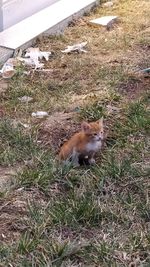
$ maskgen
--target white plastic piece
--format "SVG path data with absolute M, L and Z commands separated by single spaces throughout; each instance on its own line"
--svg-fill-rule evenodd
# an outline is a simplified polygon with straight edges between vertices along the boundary
M 42 118 L 48 116 L 48 113 L 44 111 L 36 111 L 38 112 L 33 112 L 32 115 L 32 117 Z
M 28 96 L 25 96 L 17 98 L 22 102 L 24 103 L 29 102 L 33 100 L 33 98 Z
M 25 65 L 29 65 L 30 66 L 35 67 L 35 69 L 42 68 L 44 67 L 44 64 L 42 63 L 40 63 L 39 59 L 40 59 L 44 58 L 47 62 L 49 59 L 50 54 L 51 56 L 51 52 L 45 52 L 47 51 L 41 52 L 39 48 L 35 48 L 32 47 L 28 48 L 26 54 L 25 53 L 25 58 L 21 57 L 18 57 L 18 60 L 22 61 Z
M 24 65 L 32 67 L 36 69 L 39 68 L 43 68 L 44 66 L 44 64 L 39 62 L 39 61 L 34 62 L 36 61 L 32 61 L 34 60 L 30 58 L 26 58 L 20 57 L 17 59 L 22 62 Z
M 34 60 L 45 58 L 46 61 L 50 60 L 49 59 L 50 54 L 51 56 L 51 52 L 42 51 L 41 52 L 39 48 L 35 48 L 31 47 L 29 48 L 28 48 L 26 53 L 25 56 L 25 57 L 29 57 L 33 59 Z
M 66 46 L 68 47 L 64 50 L 60 52 L 67 53 L 69 53 L 77 51 L 75 52 L 82 52 L 87 53 L 87 52 L 84 48 L 87 44 L 87 42 L 84 42 L 70 46 Z

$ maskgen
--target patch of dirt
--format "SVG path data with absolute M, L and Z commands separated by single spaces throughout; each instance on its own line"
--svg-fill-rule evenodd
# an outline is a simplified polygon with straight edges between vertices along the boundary
M 18 240 L 22 232 L 26 230 L 28 226 L 27 222 L 29 213 L 28 212 L 28 208 L 27 206 L 29 202 L 33 200 L 38 204 L 40 200 L 40 205 L 44 206 L 45 204 L 44 197 L 42 193 L 38 191 L 38 189 L 31 190 L 27 192 L 22 188 L 20 188 L 9 194 L 9 196 L 5 197 L 0 200 L 0 241 L 5 243 L 8 242 L 10 243 L 15 240 Z
M 57 112 L 55 113 L 49 117 L 41 124 L 38 134 L 38 140 L 45 146 L 51 146 L 52 149 L 57 153 L 62 144 L 68 139 L 76 132 L 79 131 L 80 127 L 80 123 L 75 122 L 75 117 L 76 113 L 75 112 L 65 113 L 61 112 Z
M 17 170 L 15 166 L 15 168 L 11 167 L 0 167 L 0 192 L 6 191 L 6 190 L 10 189 L 11 185 L 13 181 L 13 176 L 15 176 Z
M 98 88 L 98 89 L 93 87 L 91 90 L 91 91 L 89 94 L 86 90 L 84 93 L 85 94 L 76 95 L 78 94 L 71 94 L 70 97 L 70 103 L 65 111 L 67 112 L 71 112 L 78 111 L 79 108 L 85 107 L 90 104 L 95 102 L 97 99 L 102 100 L 108 98 L 108 93 L 107 88 L 103 86 L 103 88 Z
M 0 96 L 2 96 L 7 90 L 9 85 L 8 81 L 4 80 L 5 79 L 0 79 Z
M 145 52 L 149 52 L 150 50 L 150 45 L 144 44 L 140 44 L 139 47 L 140 45 L 140 49 L 141 47 L 143 51 L 144 49 Z
M 140 78 L 136 77 L 134 79 L 134 77 L 125 82 L 121 83 L 119 87 L 119 91 L 124 94 L 128 97 L 133 99 L 138 97 L 139 96 L 145 91 L 149 89 L 149 82 L 150 74 L 148 79 L 148 76 L 147 79 L 143 77 Z M 143 74 L 142 76 L 144 76 Z
M 9 241 L 10 242 L 19 238 L 20 234 L 25 228 L 25 226 L 22 221 L 25 215 L 26 215 L 26 211 L 25 206 L 26 206 L 26 202 L 20 199 L 21 197 L 14 196 L 11 200 L 10 197 L 8 201 L 4 200 L 1 200 L 0 207 L 1 205 L 0 212 L 1 210 L 0 221 L 0 241 L 5 241 L 5 242 Z

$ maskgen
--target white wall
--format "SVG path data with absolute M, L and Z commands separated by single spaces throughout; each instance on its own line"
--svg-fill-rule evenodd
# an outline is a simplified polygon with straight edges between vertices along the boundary
M 0 31 L 5 29 L 11 26 L 28 17 L 39 11 L 44 8 L 45 8 L 54 3 L 60 0 L 0 0 Z M 2 20 L 2 13 L 3 15 L 3 23 Z

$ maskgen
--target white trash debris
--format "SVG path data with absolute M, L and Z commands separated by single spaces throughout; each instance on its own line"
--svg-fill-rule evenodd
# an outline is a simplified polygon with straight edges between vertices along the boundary
M 17 58 L 9 58 L 5 63 L 0 71 L 0 73 L 4 79 L 11 78 L 13 77 L 16 72 L 14 68 L 14 67 L 19 66 L 20 63 L 19 62 Z
M 14 65 L 8 62 L 6 62 L 3 66 L 1 70 L 0 71 L 1 74 L 4 79 L 12 78 L 14 76 L 15 72 Z
M 146 73 L 150 73 L 150 67 L 148 68 L 146 68 L 140 71 Z
M 43 68 L 44 66 L 44 64 L 39 62 L 39 61 L 35 63 L 31 58 L 24 58 L 20 57 L 18 58 L 22 63 L 23 61 L 23 64 L 28 66 L 35 67 L 35 69 L 39 68 Z
M 25 128 L 30 128 L 30 125 L 29 124 L 25 124 L 20 122 L 21 125 Z
M 109 1 L 105 3 L 102 5 L 105 7 L 111 7 L 115 4 L 111 1 Z
M 30 61 L 31 63 L 31 65 L 35 65 L 35 68 L 40 68 L 44 66 L 44 64 L 40 63 L 39 60 L 40 59 L 44 58 L 47 62 L 49 59 L 50 54 L 51 56 L 51 52 L 47 52 L 43 51 L 45 52 L 40 51 L 40 49 L 39 48 L 35 48 L 31 47 L 32 48 L 28 48 L 26 54 L 25 53 L 25 58 L 29 58 L 31 60 L 27 62 L 29 63 Z
M 42 118 L 48 116 L 48 113 L 44 111 L 36 111 L 38 112 L 33 112 L 32 115 L 32 117 Z
M 31 73 L 31 71 L 23 71 L 23 74 L 29 76 Z
M 33 100 L 33 98 L 28 96 L 25 96 L 17 98 L 22 102 L 24 103 L 29 102 Z
M 116 21 L 118 18 L 118 16 L 105 16 L 103 17 L 91 20 L 90 22 L 91 24 L 100 25 L 108 27 L 111 27 L 114 22 L 116 22 Z
M 67 53 L 76 52 L 74 51 L 78 52 L 82 52 L 87 53 L 87 52 L 84 48 L 87 44 L 87 42 L 84 42 L 70 46 L 66 46 L 68 47 L 64 50 L 60 52 L 65 53 Z
M 21 187 L 16 190 L 17 191 L 19 192 L 24 190 L 24 187 Z
M 49 59 L 50 54 L 51 56 L 51 52 L 42 51 L 41 52 L 39 48 L 35 48 L 32 47 L 28 48 L 26 53 L 25 56 L 26 57 L 32 58 L 33 60 L 36 59 L 40 59 L 45 58 L 46 61 L 50 60 Z
M 9 58 L 6 63 L 13 65 L 15 67 L 20 65 L 20 63 L 17 58 Z
M 1 235 L 3 239 L 6 239 L 6 236 L 2 233 Z
M 38 69 L 35 71 L 40 72 L 54 72 L 54 69 Z
M 25 54 L 25 57 L 18 57 L 18 61 L 19 60 L 25 64 L 26 65 L 28 65 L 34 67 L 36 69 L 45 67 L 44 66 L 44 64 L 39 62 L 39 60 L 43 58 L 47 61 L 49 60 L 49 56 L 51 55 L 51 52 L 42 51 L 41 52 L 39 48 L 35 48 L 31 47 L 29 48 L 28 48 Z

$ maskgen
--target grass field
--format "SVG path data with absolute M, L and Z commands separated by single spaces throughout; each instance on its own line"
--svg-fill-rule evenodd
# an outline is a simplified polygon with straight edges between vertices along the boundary
M 150 2 L 146 0 L 119 0 L 110 8 L 98 7 L 77 21 L 73 21 L 61 36 L 44 37 L 38 40 L 36 45 L 43 51 L 54 51 L 53 55 L 44 67 L 51 72 L 34 72 L 28 76 L 24 74 L 24 67 L 19 67 L 16 74 L 7 85 L 7 90 L 1 92 L 0 119 L 0 186 L 1 190 L 0 201 L 0 267 L 78 267 L 133 267 L 150 266 L 150 183 L 149 140 L 150 111 L 149 107 L 150 77 L 140 74 L 140 70 L 150 66 Z M 103 150 L 96 156 L 96 165 L 91 167 L 87 166 L 76 168 L 69 166 L 60 166 L 55 158 L 61 144 L 79 128 L 82 120 L 94 121 L 104 115 L 105 131 L 105 139 Z M 109 14 L 119 15 L 119 22 L 109 31 L 103 28 L 90 26 L 87 22 L 93 18 Z M 83 41 L 87 41 L 87 53 L 64 54 L 60 53 L 65 47 Z M 49 117 L 41 120 L 32 117 L 31 113 L 39 110 L 49 112 Z M 22 103 L 18 98 L 25 95 L 34 98 L 30 103 Z

